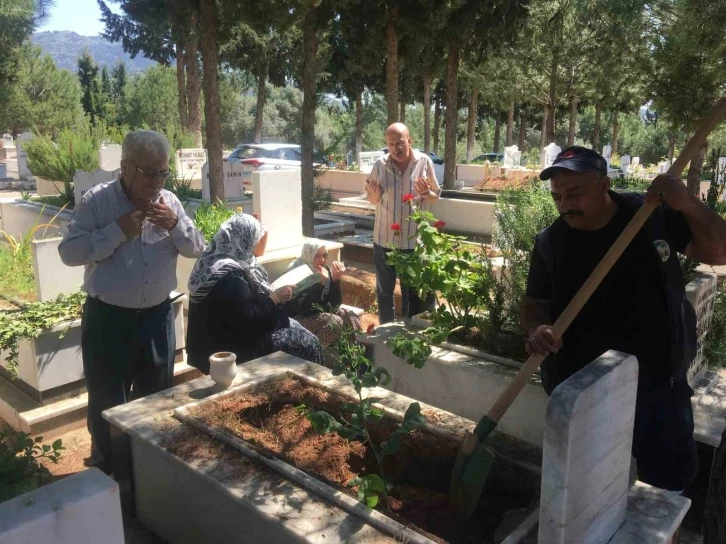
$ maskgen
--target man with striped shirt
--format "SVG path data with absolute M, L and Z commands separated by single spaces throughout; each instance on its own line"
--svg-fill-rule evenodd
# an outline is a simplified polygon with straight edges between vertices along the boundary
M 422 205 L 438 199 L 440 191 L 431 159 L 426 155 L 412 149 L 408 128 L 403 123 L 393 123 L 386 131 L 385 137 L 389 152 L 375 163 L 365 186 L 366 196 L 369 202 L 376 205 L 376 218 L 374 228 L 374 261 L 376 270 L 378 311 L 381 325 L 395 320 L 394 295 L 396 276 L 395 269 L 386 263 L 386 255 L 392 248 L 401 249 L 406 252 L 413 252 L 417 242 L 415 221 L 409 219 L 411 207 L 403 195 L 413 195 L 415 204 Z M 401 284 L 402 302 L 402 314 L 407 318 L 433 307 L 433 297 L 423 303 L 414 289 Z

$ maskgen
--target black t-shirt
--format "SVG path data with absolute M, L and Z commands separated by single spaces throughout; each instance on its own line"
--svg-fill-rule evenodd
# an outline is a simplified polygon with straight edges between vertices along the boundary
M 611 270 L 563 336 L 563 346 L 559 353 L 545 359 L 542 370 L 546 389 L 550 392 L 554 387 L 611 348 L 637 356 L 642 375 L 667 377 L 670 373 L 668 332 L 669 326 L 667 302 L 660 268 L 662 264 L 652 243 L 642 229 Z M 552 322 L 556 320 L 632 217 L 632 213 L 621 203 L 607 226 L 595 231 L 573 229 L 561 218 L 551 228 L 551 236 L 555 277 L 553 282 L 537 245 L 532 254 L 526 294 L 531 298 L 549 300 Z M 670 240 L 671 250 L 683 253 L 691 238 L 691 232 L 685 219 L 681 214 L 665 208 L 666 229 Z

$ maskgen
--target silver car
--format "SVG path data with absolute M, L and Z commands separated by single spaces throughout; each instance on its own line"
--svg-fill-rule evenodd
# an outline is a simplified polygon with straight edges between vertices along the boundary
M 241 144 L 223 160 L 227 162 L 238 162 L 243 165 L 242 178 L 244 190 L 252 190 L 252 172 L 263 170 L 290 170 L 301 169 L 301 148 L 298 144 L 278 143 L 265 143 L 263 144 Z M 314 153 L 313 167 L 317 167 L 328 163 L 319 153 Z

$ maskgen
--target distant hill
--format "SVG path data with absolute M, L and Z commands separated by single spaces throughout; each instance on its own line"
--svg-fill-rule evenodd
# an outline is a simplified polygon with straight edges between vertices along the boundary
M 108 42 L 100 36 L 83 36 L 71 31 L 53 31 L 51 32 L 38 32 L 33 34 L 31 40 L 34 44 L 40 46 L 44 53 L 50 54 L 58 68 L 70 70 L 75 73 L 77 69 L 77 59 L 82 53 L 86 46 L 99 67 L 105 64 L 111 69 L 119 60 L 124 60 L 128 74 L 142 72 L 156 63 L 138 54 L 134 60 L 124 52 L 121 43 Z

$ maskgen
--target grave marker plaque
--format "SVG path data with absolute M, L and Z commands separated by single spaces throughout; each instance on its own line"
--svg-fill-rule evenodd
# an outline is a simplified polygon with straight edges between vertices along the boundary
M 228 199 L 242 197 L 244 196 L 243 180 L 243 164 L 238 162 L 223 162 L 224 199 Z M 205 163 L 202 168 L 202 198 L 204 201 L 211 202 L 211 197 L 209 181 L 209 164 Z
M 175 159 L 176 169 L 176 177 L 186 179 L 202 179 L 202 168 L 204 164 L 208 162 L 207 150 L 200 148 L 193 148 L 191 149 L 181 149 L 177 150 Z
M 520 166 L 521 156 L 521 151 L 518 150 L 518 146 L 512 144 L 512 146 L 504 148 L 504 168 L 515 168 Z
M 115 180 L 120 175 L 120 170 L 108 171 L 99 169 L 93 172 L 76 171 L 73 178 L 74 186 L 74 191 L 75 201 L 79 203 L 84 193 L 96 185 L 102 183 Z
M 374 151 L 372 152 L 361 152 L 359 155 L 359 168 L 360 172 L 369 173 L 372 171 L 373 166 L 377 160 L 386 154 L 381 151 Z

